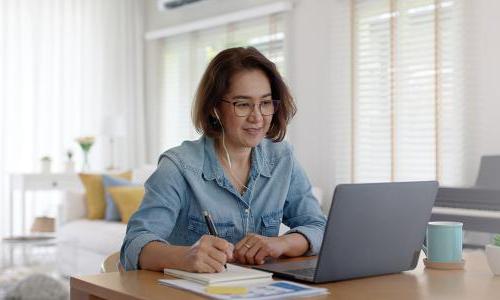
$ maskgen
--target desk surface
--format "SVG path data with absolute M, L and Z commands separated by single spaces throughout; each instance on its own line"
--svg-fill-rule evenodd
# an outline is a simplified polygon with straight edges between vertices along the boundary
M 330 294 L 316 297 L 313 299 L 457 299 L 500 299 L 500 276 L 493 276 L 488 267 L 484 251 L 464 251 L 464 258 L 466 262 L 465 270 L 456 270 L 450 271 L 425 269 L 421 260 L 415 270 L 397 274 L 315 285 L 319 287 L 325 287 L 330 290 Z M 161 285 L 156 281 L 160 278 L 171 278 L 158 272 L 144 271 L 129 271 L 121 274 L 117 272 L 86 276 L 71 277 L 71 299 L 202 299 L 198 295 L 188 292 Z

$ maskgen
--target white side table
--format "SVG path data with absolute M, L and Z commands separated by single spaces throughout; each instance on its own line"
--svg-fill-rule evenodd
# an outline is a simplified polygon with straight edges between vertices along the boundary
M 22 223 L 22 234 L 26 235 L 26 226 L 25 195 L 26 191 L 54 190 L 59 191 L 77 190 L 78 191 L 83 190 L 83 187 L 76 173 L 50 173 L 46 174 L 42 173 L 25 173 L 21 174 L 10 174 L 10 181 L 9 197 L 10 205 L 10 235 L 14 236 L 14 219 L 15 215 L 14 208 L 14 193 L 17 189 L 20 193 L 21 209 Z

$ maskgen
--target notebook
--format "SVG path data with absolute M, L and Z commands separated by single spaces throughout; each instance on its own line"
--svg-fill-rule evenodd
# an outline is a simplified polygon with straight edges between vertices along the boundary
M 170 275 L 179 278 L 188 280 L 202 284 L 207 285 L 222 283 L 226 283 L 250 280 L 261 279 L 271 279 L 273 274 L 268 272 L 242 267 L 235 265 L 231 264 L 227 264 L 227 269 L 219 273 L 194 273 L 173 269 L 164 268 L 164 274 Z

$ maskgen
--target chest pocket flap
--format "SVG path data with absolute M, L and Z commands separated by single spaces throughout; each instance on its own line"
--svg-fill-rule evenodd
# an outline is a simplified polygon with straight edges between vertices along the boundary
M 282 210 L 270 213 L 269 213 L 262 216 L 262 229 L 261 231 L 262 235 L 267 236 L 277 236 L 279 232 L 280 225 L 282 221 Z
M 193 216 L 189 216 L 188 223 L 188 230 L 196 233 L 201 236 L 209 234 L 208 228 L 206 223 L 203 219 Z M 229 238 L 233 236 L 234 230 L 234 226 L 235 228 L 234 222 L 230 221 L 222 221 L 214 220 L 214 224 L 218 233 L 219 237 L 224 238 Z

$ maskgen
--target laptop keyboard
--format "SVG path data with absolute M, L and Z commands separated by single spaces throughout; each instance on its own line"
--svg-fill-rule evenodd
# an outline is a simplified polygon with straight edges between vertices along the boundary
M 316 268 L 304 268 L 306 269 L 301 269 L 287 270 L 286 273 L 289 273 L 304 276 L 309 277 L 313 277 L 315 274 Z

